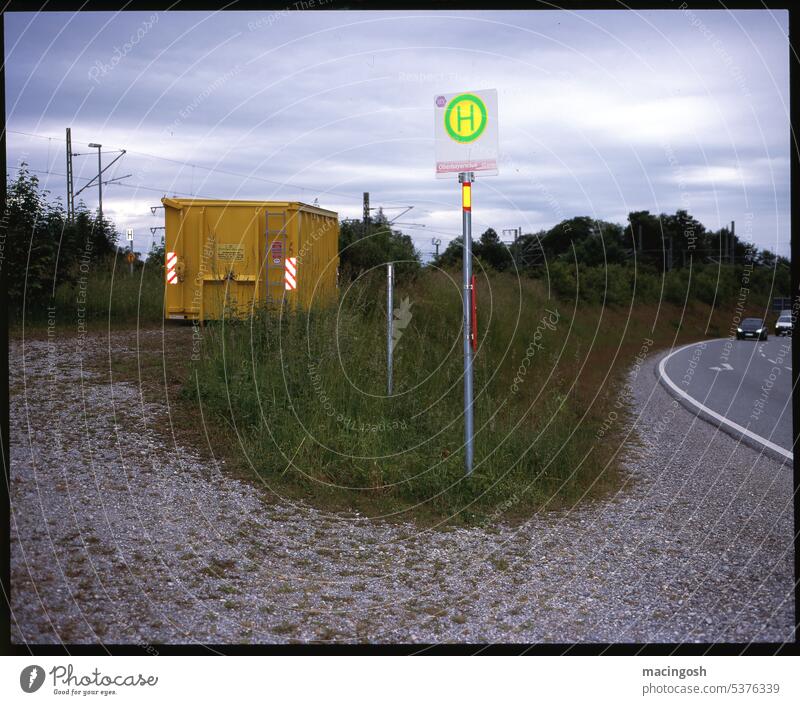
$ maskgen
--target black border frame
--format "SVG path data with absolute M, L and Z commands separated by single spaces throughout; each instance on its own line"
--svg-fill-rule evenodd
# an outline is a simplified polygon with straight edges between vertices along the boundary
M 270 644 L 256 645 L 148 644 L 146 649 L 141 646 L 103 643 L 49 645 L 15 644 L 10 641 L 10 607 L 5 598 L 10 592 L 10 504 L 8 348 L 8 311 L 4 301 L 1 314 L 3 322 L 0 343 L 0 367 L 5 372 L 0 379 L 0 446 L 4 482 L 0 482 L 0 528 L 0 563 L 4 605 L 0 617 L 0 653 L 7 655 L 74 656 L 95 655 L 146 655 L 154 650 L 159 655 L 540 655 L 672 656 L 800 655 L 798 608 L 800 594 L 798 538 L 800 523 L 800 474 L 795 463 L 793 475 L 794 499 L 795 641 L 783 643 L 670 643 L 482 644 Z M 83 0 L 8 0 L 0 9 L 0 106 L 3 110 L 0 134 L 0 168 L 5 175 L 7 164 L 5 121 L 5 27 L 3 15 L 7 12 L 106 11 L 206 11 L 223 9 L 227 11 L 267 11 L 286 8 L 293 0 L 276 1 L 238 0 L 216 2 L 205 0 Z M 608 0 L 568 0 L 519 2 L 478 0 L 331 0 L 322 7 L 310 11 L 351 10 L 475 10 L 482 9 L 511 10 L 678 10 L 681 3 L 676 0 L 647 0 L 633 4 Z M 791 0 L 768 2 L 735 0 L 716 2 L 694 0 L 689 4 L 693 10 L 769 9 L 789 11 L 790 70 L 790 136 L 791 220 L 793 224 L 800 222 L 797 181 L 800 162 L 799 146 L 794 127 L 798 111 L 798 56 L 791 39 L 800 35 L 800 9 L 793 10 Z M 794 394 L 792 400 L 794 445 L 799 448 L 800 394 Z M 800 265 L 792 266 L 792 298 L 800 302 Z M 791 258 L 793 263 L 800 263 L 800 236 L 792 235 Z M 800 369 L 800 348 L 793 346 L 793 389 Z M 4 215 L 7 184 L 4 178 L 0 186 L 0 221 Z M 6 270 L 0 266 L 0 290 L 5 298 L 7 293 Z

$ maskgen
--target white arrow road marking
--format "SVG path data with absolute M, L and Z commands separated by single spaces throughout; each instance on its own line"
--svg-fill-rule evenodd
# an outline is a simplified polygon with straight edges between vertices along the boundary
M 730 364 L 726 363 L 722 363 L 723 368 L 724 368 L 727 370 L 733 370 L 733 368 Z
M 694 406 L 702 410 L 708 415 L 739 433 L 745 435 L 793 461 L 793 453 L 785 449 L 771 441 L 730 420 L 726 417 L 705 406 L 678 387 L 666 374 L 665 365 L 670 358 L 682 350 L 698 344 L 692 343 L 675 350 L 661 359 L 658 365 L 658 372 L 661 380 L 674 392 Z
M 723 367 L 721 367 L 716 366 L 710 367 L 710 369 L 718 372 L 720 371 L 727 370 L 732 370 L 734 369 L 730 364 L 726 363 L 721 363 Z

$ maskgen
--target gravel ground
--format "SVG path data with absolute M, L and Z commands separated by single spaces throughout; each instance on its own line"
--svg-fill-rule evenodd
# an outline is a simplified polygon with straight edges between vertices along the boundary
M 642 441 L 625 450 L 630 479 L 615 497 L 574 510 L 539 514 L 522 526 L 499 525 L 441 531 L 421 530 L 413 525 L 370 521 L 357 514 L 329 514 L 296 503 L 270 500 L 260 484 L 234 478 L 211 454 L 179 440 L 167 445 L 159 426 L 169 423 L 168 404 L 146 402 L 137 384 L 117 382 L 85 361 L 108 355 L 108 336 L 95 334 L 84 337 L 15 341 L 10 346 L 12 640 L 36 643 L 157 643 L 416 642 L 781 642 L 794 639 L 792 469 L 737 443 L 676 404 L 657 383 L 653 371 L 656 354 L 631 375 L 631 399 Z M 160 348 L 162 331 L 113 334 L 114 355 L 136 356 L 138 347 Z

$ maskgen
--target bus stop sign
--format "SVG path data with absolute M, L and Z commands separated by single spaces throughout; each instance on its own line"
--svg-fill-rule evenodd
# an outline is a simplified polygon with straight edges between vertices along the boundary
M 498 175 L 498 165 L 497 90 L 493 89 L 438 95 L 434 98 L 436 178 L 445 178 L 452 174 L 467 172 L 480 172 L 484 175 Z

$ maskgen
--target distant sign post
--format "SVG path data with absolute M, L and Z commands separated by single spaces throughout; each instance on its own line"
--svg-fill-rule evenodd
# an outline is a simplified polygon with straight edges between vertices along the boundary
M 498 175 L 498 140 L 497 91 L 492 89 L 439 95 L 434 98 L 435 131 L 435 174 L 437 178 L 447 178 L 456 173 L 461 187 L 462 205 L 463 259 L 463 288 L 462 297 L 463 319 L 465 447 L 465 469 L 467 476 L 473 472 L 473 382 L 472 363 L 473 345 L 476 341 L 473 319 L 472 234 L 471 235 L 472 187 L 476 172 L 486 176 Z
M 131 227 L 126 230 L 126 238 L 128 242 L 129 250 L 127 254 L 126 259 L 129 264 L 129 272 L 132 276 L 133 272 L 133 267 L 135 259 L 135 255 L 133 251 L 134 231 Z

